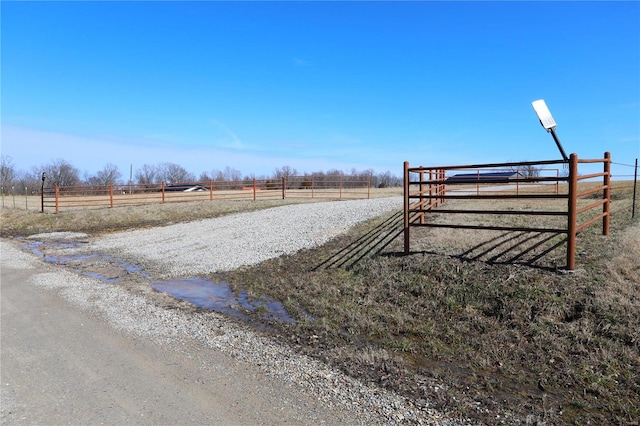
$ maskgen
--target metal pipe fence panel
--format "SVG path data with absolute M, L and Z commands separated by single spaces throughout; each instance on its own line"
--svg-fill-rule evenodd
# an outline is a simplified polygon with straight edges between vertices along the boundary
M 458 166 L 410 167 L 407 161 L 404 165 L 404 253 L 410 253 L 410 228 L 416 226 L 439 228 L 478 229 L 567 234 L 566 268 L 572 271 L 575 267 L 575 253 L 576 237 L 578 233 L 599 220 L 603 221 L 603 235 L 608 235 L 609 229 L 611 189 L 610 155 L 607 151 L 602 159 L 579 159 L 575 153 L 570 156 L 566 176 L 561 175 L 559 168 L 539 167 L 566 164 L 563 160 L 552 160 L 485 164 Z M 463 223 L 438 223 L 426 221 L 425 216 L 435 213 L 446 215 L 478 215 L 516 217 L 542 216 L 564 218 L 564 225 L 560 221 L 554 226 L 512 226 L 481 223 L 477 224 Z M 480 201 L 512 201 L 514 207 L 478 209 L 448 207 L 440 208 L 443 204 L 458 200 Z M 603 163 L 603 171 L 582 176 L 577 172 L 579 163 Z M 578 181 L 602 177 L 603 185 L 578 191 Z M 545 208 L 517 207 L 516 201 L 545 200 Z M 602 192 L 602 198 L 596 202 L 589 202 L 588 197 Z M 583 219 L 583 223 L 578 224 L 579 215 L 591 216 Z M 602 206 L 601 214 L 594 214 L 593 210 Z

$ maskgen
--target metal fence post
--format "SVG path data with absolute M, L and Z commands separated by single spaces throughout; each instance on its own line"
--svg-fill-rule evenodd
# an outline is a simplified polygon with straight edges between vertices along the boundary
M 409 219 L 409 162 L 405 160 L 404 165 L 404 186 L 403 184 L 404 206 L 404 254 L 409 254 L 410 250 L 410 242 Z
M 610 222 L 610 208 L 611 192 L 610 183 L 611 185 L 610 173 L 611 157 L 610 152 L 604 152 L 604 187 L 605 187 L 603 195 L 605 201 L 603 205 L 603 229 L 602 234 L 606 236 L 610 235 L 609 234 Z
M 637 181 L 638 169 L 638 158 L 635 159 L 634 181 L 633 197 L 632 202 L 633 202 L 632 207 L 632 218 L 634 218 L 635 214 L 636 194 Z
M 578 159 L 577 154 L 573 153 L 570 155 L 569 168 L 568 209 L 567 240 L 567 270 L 575 270 L 576 233 L 577 219 L 577 196 L 578 192 L 577 188 L 578 180 Z

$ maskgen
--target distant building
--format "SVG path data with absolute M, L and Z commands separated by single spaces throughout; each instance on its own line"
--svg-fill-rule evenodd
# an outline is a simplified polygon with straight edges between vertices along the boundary
M 166 184 L 165 187 L 165 192 L 193 192 L 208 191 L 209 189 L 205 187 L 200 185 L 180 184 Z
M 513 171 L 506 171 L 504 172 L 496 172 L 474 173 L 469 173 L 457 174 L 447 178 L 445 182 L 452 183 L 481 183 L 521 179 L 525 177 L 521 173 Z

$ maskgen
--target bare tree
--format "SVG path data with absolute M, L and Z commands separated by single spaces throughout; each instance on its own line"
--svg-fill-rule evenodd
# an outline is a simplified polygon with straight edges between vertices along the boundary
M 158 168 L 159 176 L 162 181 L 169 183 L 190 182 L 195 181 L 195 177 L 192 173 L 188 172 L 185 168 L 177 164 L 173 163 L 166 162 L 161 164 Z
M 48 164 L 41 166 L 40 170 L 45 173 L 46 173 L 47 181 L 62 187 L 79 185 L 81 181 L 80 179 L 79 170 L 63 159 L 57 159 Z M 34 172 L 37 174 L 39 170 L 35 169 Z
M 283 178 L 281 177 L 287 178 L 298 175 L 298 171 L 296 169 L 286 165 L 274 171 L 274 177 L 277 178 Z
M 519 173 L 521 177 L 526 178 L 531 178 L 540 177 L 541 169 L 532 165 L 523 165 L 521 166 L 513 166 L 508 168 L 508 170 L 515 173 Z
M 41 189 L 42 183 L 41 176 L 42 178 L 41 172 L 35 171 L 31 173 L 25 172 L 21 172 L 17 174 L 15 181 L 17 186 L 22 190 L 26 190 L 27 194 L 39 194 Z
M 117 167 L 111 163 L 108 163 L 103 169 L 97 172 L 95 176 L 92 176 L 86 179 L 88 184 L 93 185 L 108 185 L 117 183 L 121 178 L 122 176 Z
M 11 157 L 4 155 L 0 156 L 0 184 L 5 192 L 13 185 L 16 177 L 16 171 Z
M 158 172 L 157 168 L 153 165 L 144 164 L 140 169 L 136 170 L 135 177 L 137 183 L 144 185 L 149 185 L 157 182 L 158 176 Z
M 231 181 L 237 181 L 242 179 L 242 175 L 241 171 L 227 166 L 222 173 L 224 180 Z

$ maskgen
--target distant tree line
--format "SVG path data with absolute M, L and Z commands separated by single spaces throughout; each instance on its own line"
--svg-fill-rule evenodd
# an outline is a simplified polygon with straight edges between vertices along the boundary
M 114 164 L 108 163 L 100 170 L 92 175 L 85 173 L 81 176 L 79 169 L 63 159 L 57 159 L 38 167 L 34 167 L 29 171 L 21 171 L 16 168 L 11 157 L 3 155 L 0 158 L 0 184 L 3 194 L 36 194 L 40 192 L 43 172 L 46 176 L 45 186 L 50 187 L 54 185 L 63 186 L 99 186 L 113 184 L 129 184 L 152 185 L 162 183 L 205 183 L 210 181 L 221 182 L 249 180 L 255 179 L 276 181 L 285 178 L 300 177 L 300 186 L 309 185 L 312 179 L 318 182 L 345 177 L 352 179 L 369 180 L 371 187 L 381 188 L 402 186 L 402 178 L 394 175 L 389 172 L 377 173 L 372 169 L 361 171 L 354 169 L 348 172 L 335 169 L 310 173 L 299 173 L 295 168 L 288 166 L 276 168 L 270 176 L 243 175 L 241 171 L 227 166 L 223 170 L 215 169 L 203 172 L 197 177 L 180 165 L 168 162 L 157 164 L 145 164 L 134 172 L 131 181 L 123 181 L 123 175 Z

